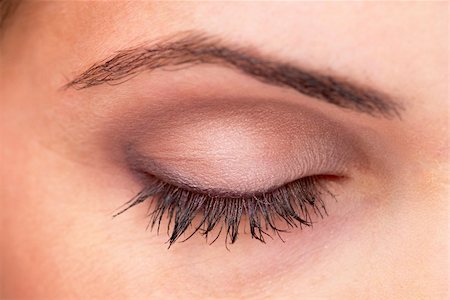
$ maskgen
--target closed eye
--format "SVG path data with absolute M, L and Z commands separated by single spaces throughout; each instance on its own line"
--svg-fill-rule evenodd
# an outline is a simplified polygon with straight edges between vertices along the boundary
M 299 179 L 269 191 L 241 194 L 237 192 L 201 191 L 179 187 L 165 182 L 152 176 L 147 176 L 147 186 L 132 199 L 126 203 L 126 207 L 113 216 L 117 216 L 148 199 L 151 208 L 149 225 L 151 229 L 156 227 L 158 232 L 163 221 L 167 224 L 167 231 L 169 235 L 169 247 L 186 234 L 185 241 L 197 233 L 204 236 L 207 240 L 211 234 L 210 243 L 215 242 L 223 231 L 225 235 L 225 243 L 235 243 L 238 237 L 243 218 L 245 221 L 244 227 L 249 229 L 251 237 L 264 243 L 266 238 L 276 235 L 281 238 L 281 234 L 295 227 L 311 226 L 313 222 L 313 216 L 322 218 L 327 215 L 323 197 L 335 197 L 326 187 L 325 182 L 326 178 L 319 176 L 310 176 Z
M 207 101 L 201 105 L 188 104 L 166 109 L 170 114 L 159 111 L 146 116 L 143 122 L 136 125 L 142 134 L 133 142 L 128 135 L 123 150 L 129 170 L 138 179 L 143 188 L 136 196 L 126 203 L 116 216 L 143 202 L 149 202 L 149 227 L 158 231 L 165 225 L 169 238 L 169 246 L 178 241 L 187 239 L 197 234 L 204 236 L 210 242 L 215 242 L 220 235 L 225 236 L 225 243 L 234 243 L 241 234 L 248 231 L 251 237 L 264 243 L 268 237 L 280 236 L 294 228 L 309 226 L 328 214 L 324 204 L 335 197 L 328 187 L 328 183 L 344 181 L 348 176 L 348 170 L 363 162 L 364 158 L 354 138 L 334 122 L 306 108 L 280 102 L 263 101 L 249 103 L 243 99 L 239 102 L 220 103 Z

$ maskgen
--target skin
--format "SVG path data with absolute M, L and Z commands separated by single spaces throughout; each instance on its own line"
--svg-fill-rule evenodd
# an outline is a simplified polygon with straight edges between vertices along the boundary
M 448 257 L 448 28 L 447 4 L 441 2 L 383 3 L 107 3 L 44 2 L 22 4 L 4 29 L 1 44 L 1 77 L 2 95 L 0 103 L 1 183 L 0 298 L 5 299 L 173 299 L 215 298 L 220 299 L 445 299 L 447 295 Z M 313 69 L 324 70 L 350 78 L 394 95 L 405 107 L 401 119 L 376 118 L 300 97 L 300 104 L 325 115 L 357 137 L 367 161 L 367 167 L 349 169 L 349 182 L 332 186 L 339 200 L 326 199 L 329 215 L 314 226 L 285 235 L 285 243 L 275 239 L 263 245 L 243 234 L 228 252 L 221 241 L 208 247 L 200 236 L 167 249 L 165 230 L 159 235 L 146 230 L 146 206 L 139 206 L 112 220 L 113 211 L 142 188 L 114 155 L 115 128 L 126 128 L 124 113 L 151 106 L 174 93 L 183 98 L 193 94 L 213 96 L 270 95 L 276 98 L 294 98 L 294 92 L 257 82 L 233 71 L 209 66 L 200 66 L 176 72 L 159 71 L 141 75 L 117 87 L 103 86 L 79 91 L 73 90 L 61 91 L 61 87 L 91 64 L 119 49 L 187 29 L 203 30 L 243 45 L 251 44 L 263 52 Z M 131 127 L 123 135 L 128 137 L 136 130 Z

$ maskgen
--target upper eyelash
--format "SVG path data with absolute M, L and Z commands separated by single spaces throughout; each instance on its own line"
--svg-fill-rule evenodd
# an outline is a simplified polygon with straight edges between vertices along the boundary
M 311 212 L 323 218 L 327 211 L 321 196 L 325 192 L 334 197 L 322 183 L 320 176 L 309 176 L 297 180 L 267 192 L 238 196 L 234 194 L 229 196 L 224 195 L 220 196 L 209 193 L 189 190 L 167 183 L 154 177 L 150 178 L 146 187 L 125 204 L 126 207 L 113 216 L 118 216 L 132 207 L 150 198 L 152 199 L 149 226 L 152 230 L 156 225 L 158 233 L 164 215 L 168 218 L 167 230 L 169 237 L 169 248 L 191 227 L 195 217 L 201 216 L 200 221 L 184 241 L 192 237 L 195 233 L 199 233 L 207 239 L 209 234 L 219 225 L 221 229 L 211 243 L 215 242 L 226 226 L 225 245 L 229 240 L 232 245 L 237 239 L 242 217 L 247 216 L 251 237 L 265 243 L 265 237 L 271 237 L 270 231 L 281 238 L 280 233 L 287 231 L 279 228 L 274 224 L 278 221 L 284 221 L 288 228 L 312 225 Z

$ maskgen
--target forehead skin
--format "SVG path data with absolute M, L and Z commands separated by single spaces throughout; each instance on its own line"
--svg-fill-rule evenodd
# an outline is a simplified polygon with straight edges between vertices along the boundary
M 1 288 L 0 297 L 57 299 L 66 296 L 82 298 L 89 294 L 101 299 L 146 298 L 161 298 L 169 292 L 180 299 L 207 295 L 218 298 L 258 298 L 275 296 L 280 299 L 321 297 L 334 299 L 391 297 L 400 299 L 441 297 L 445 292 L 447 233 L 448 115 L 448 12 L 446 3 L 199 3 L 46 2 L 22 4 L 10 20 L 1 42 L 1 66 L 0 134 L 2 138 L 1 187 L 1 218 L 5 225 L 1 230 L 0 274 Z M 221 244 L 204 251 L 187 251 L 180 247 L 165 252 L 164 237 L 150 239 L 153 233 L 138 231 L 146 226 L 137 213 L 131 213 L 125 222 L 99 223 L 95 210 L 106 214 L 132 194 L 129 183 L 100 174 L 88 181 L 85 176 L 93 171 L 56 152 L 44 142 L 55 139 L 55 120 L 62 118 L 75 133 L 77 120 L 61 104 L 60 87 L 91 64 L 111 55 L 114 51 L 184 30 L 200 30 L 242 45 L 251 44 L 265 53 L 312 68 L 347 76 L 385 91 L 402 100 L 406 109 L 401 121 L 376 120 L 350 113 L 353 121 L 384 134 L 385 142 L 395 148 L 395 162 L 389 162 L 396 171 L 387 174 L 395 189 L 371 216 L 382 221 L 352 224 L 354 230 L 342 235 L 335 251 L 303 247 L 304 255 L 296 255 L 296 248 L 282 254 L 294 256 L 288 269 L 268 259 L 256 249 L 235 248 L 228 257 Z M 115 186 L 114 206 L 104 206 L 108 198 L 103 191 Z M 305 233 L 304 241 L 330 238 L 334 233 L 330 229 L 321 237 Z M 250 250 L 254 263 L 247 268 Z M 276 248 L 266 250 L 276 257 Z M 89 111 L 88 105 L 76 109 Z M 270 269 L 277 275 L 271 278 Z

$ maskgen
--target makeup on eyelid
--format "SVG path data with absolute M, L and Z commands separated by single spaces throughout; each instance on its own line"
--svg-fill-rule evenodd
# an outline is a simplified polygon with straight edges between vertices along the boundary
M 353 135 L 324 115 L 301 106 L 277 100 L 259 100 L 243 99 L 239 101 L 221 100 L 205 101 L 194 104 L 183 104 L 158 110 L 134 122 L 130 129 L 138 133 L 125 149 L 128 163 L 132 168 L 155 176 L 175 185 L 235 192 L 246 192 L 265 191 L 306 176 L 317 175 L 344 176 L 349 168 L 364 165 L 365 158 Z

